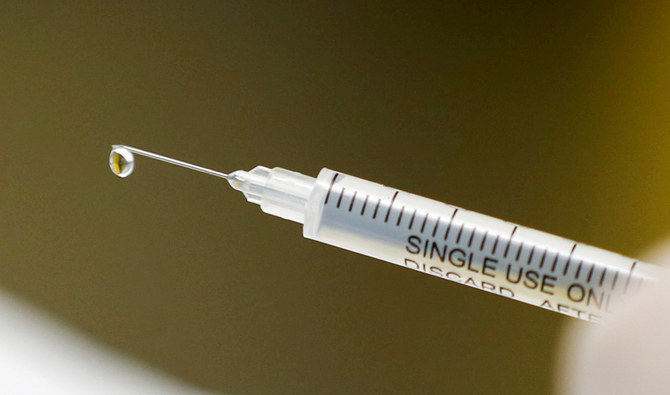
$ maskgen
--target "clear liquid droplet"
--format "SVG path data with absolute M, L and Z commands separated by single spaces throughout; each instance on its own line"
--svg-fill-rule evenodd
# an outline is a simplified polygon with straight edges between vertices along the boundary
M 110 153 L 109 162 L 110 168 L 114 174 L 120 177 L 124 178 L 132 174 L 134 167 L 135 161 L 134 156 L 132 152 L 125 148 L 114 148 Z

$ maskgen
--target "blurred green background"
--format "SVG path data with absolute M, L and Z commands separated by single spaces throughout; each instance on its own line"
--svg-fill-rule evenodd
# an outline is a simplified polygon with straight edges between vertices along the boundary
M 0 17 L 0 156 L 4 175 L 0 179 L 0 286 L 21 296 L 99 340 L 196 385 L 220 391 L 251 393 L 546 392 L 552 390 L 557 338 L 569 318 L 301 238 L 299 225 L 264 214 L 221 180 L 139 157 L 134 176 L 122 181 L 111 174 L 106 161 L 111 144 L 127 144 L 224 171 L 279 166 L 315 176 L 323 166 L 633 256 L 664 235 L 669 227 L 670 6 L 630 3 L 459 2 L 407 3 L 306 2 L 302 3 L 154 1 L 76 2 L 5 2 Z

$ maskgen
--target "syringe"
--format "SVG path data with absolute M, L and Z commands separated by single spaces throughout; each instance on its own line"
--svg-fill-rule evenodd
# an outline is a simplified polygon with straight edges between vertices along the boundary
M 263 212 L 303 224 L 303 233 L 305 237 L 510 298 L 581 319 L 598 322 L 604 314 L 615 309 L 617 302 L 626 294 L 638 290 L 645 281 L 657 279 L 665 269 L 604 250 L 429 199 L 324 168 L 315 178 L 280 168 L 255 167 L 252 171 L 237 171 L 227 174 L 127 146 L 113 144 L 109 161 L 112 171 L 121 178 L 130 175 L 134 168 L 134 153 L 227 179 L 234 189 L 242 192 L 248 201 L 260 205 Z

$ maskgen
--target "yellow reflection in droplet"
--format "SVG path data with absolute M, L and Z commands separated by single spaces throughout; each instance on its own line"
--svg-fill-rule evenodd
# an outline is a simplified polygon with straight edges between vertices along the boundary
M 128 150 L 124 148 L 114 148 L 110 153 L 109 162 L 110 168 L 114 174 L 120 177 L 124 178 L 128 176 L 133 173 L 134 167 L 134 155 Z

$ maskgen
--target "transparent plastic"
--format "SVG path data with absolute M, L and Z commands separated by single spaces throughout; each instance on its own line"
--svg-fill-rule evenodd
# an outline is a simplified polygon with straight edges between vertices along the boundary
M 307 202 L 314 188 L 316 182 L 314 178 L 295 172 L 279 168 L 270 169 L 262 166 L 258 166 L 248 172 L 244 171 L 236 171 L 230 174 L 229 183 L 233 188 L 242 192 L 248 201 L 260 205 L 263 212 L 299 223 L 304 223 Z
M 614 253 L 449 205 L 327 169 L 322 169 L 308 201 L 303 232 L 305 237 L 393 263 L 408 268 L 589 321 L 599 321 L 602 316 L 613 309 L 623 294 L 636 291 L 644 281 L 656 278 L 662 269 Z

